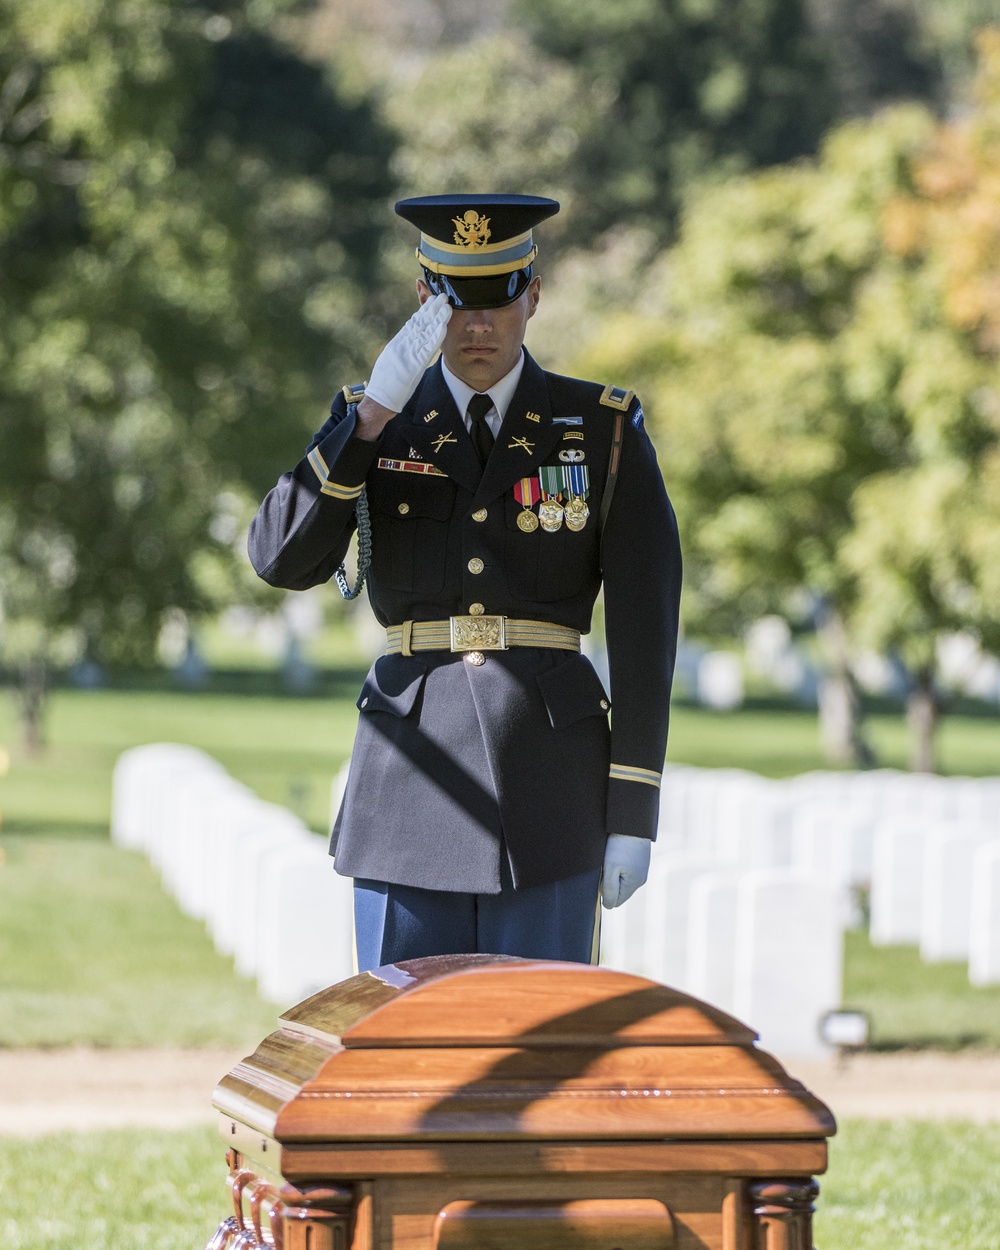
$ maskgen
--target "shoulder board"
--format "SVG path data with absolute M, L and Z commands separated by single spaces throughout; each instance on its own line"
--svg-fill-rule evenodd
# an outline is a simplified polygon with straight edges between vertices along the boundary
M 346 404 L 357 403 L 364 397 L 365 391 L 366 383 L 361 383 L 357 384 L 344 386 L 342 391 Z
M 628 410 L 635 396 L 635 391 L 613 386 L 606 386 L 599 400 L 601 404 L 623 412 Z

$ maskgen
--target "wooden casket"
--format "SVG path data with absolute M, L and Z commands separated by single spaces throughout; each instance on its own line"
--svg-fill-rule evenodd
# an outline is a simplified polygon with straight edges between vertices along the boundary
M 221 1081 L 213 1098 L 227 1142 L 234 1211 L 216 1233 L 215 1246 L 273 1245 L 286 1250 L 812 1250 L 811 1215 L 835 1122 L 828 1108 L 756 1044 L 753 1030 L 700 1000 L 642 978 L 598 967 L 484 956 L 413 960 L 359 975 L 312 996 L 280 1017 L 280 1027 Z

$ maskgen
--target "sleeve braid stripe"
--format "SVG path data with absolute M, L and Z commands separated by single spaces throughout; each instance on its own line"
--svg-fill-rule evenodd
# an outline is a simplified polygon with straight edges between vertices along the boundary
M 327 481 L 320 489 L 320 493 L 342 501 L 352 501 L 358 498 L 364 488 L 364 484 L 356 486 L 341 486 Z
M 609 775 L 611 779 L 623 780 L 642 783 L 660 788 L 662 774 L 658 771 L 632 766 L 612 763 L 610 766 Z

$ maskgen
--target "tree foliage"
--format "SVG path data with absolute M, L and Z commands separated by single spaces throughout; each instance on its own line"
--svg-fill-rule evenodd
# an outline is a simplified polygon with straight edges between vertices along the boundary
M 696 628 L 736 627 L 767 611 L 793 612 L 805 591 L 826 625 L 833 673 L 849 677 L 849 650 L 863 644 L 902 654 L 922 690 L 932 674 L 936 639 L 946 631 L 975 628 L 988 645 L 1000 644 L 992 626 L 994 573 L 972 553 L 995 551 L 998 522 L 994 481 L 1000 405 L 995 364 L 968 332 L 948 319 L 935 267 L 888 247 L 884 229 L 897 204 L 918 195 L 921 159 L 934 132 L 931 116 L 912 107 L 833 131 L 817 163 L 766 171 L 705 192 L 690 205 L 678 245 L 657 278 L 669 284 L 669 311 L 656 322 L 623 316 L 591 350 L 612 376 L 642 385 L 654 415 L 664 468 L 685 523 L 688 580 L 687 619 Z
M 42 0 L 30 6 L 0 2 L 0 145 L 0 362 L 5 454 L 0 460 L 0 560 L 2 564 L 6 662 L 39 667 L 56 639 L 107 663 L 149 660 L 165 608 L 199 611 L 218 597 L 239 527 L 233 519 L 241 486 L 258 492 L 297 450 L 331 388 L 367 354 L 360 287 L 375 267 L 385 211 L 387 141 L 366 102 L 344 102 L 321 70 L 292 55 L 251 22 L 252 3 L 213 15 L 160 0 Z

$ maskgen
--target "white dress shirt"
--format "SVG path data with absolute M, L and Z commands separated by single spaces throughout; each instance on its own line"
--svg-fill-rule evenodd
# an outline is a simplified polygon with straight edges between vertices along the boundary
M 441 362 L 443 375 L 467 429 L 471 431 L 471 419 L 468 413 L 468 405 L 473 396 L 480 393 L 488 394 L 494 406 L 486 415 L 486 420 L 494 437 L 498 437 L 500 428 L 516 389 L 524 364 L 523 348 L 515 365 L 506 375 L 484 392 L 478 392 L 455 375 L 448 367 L 443 358 Z

